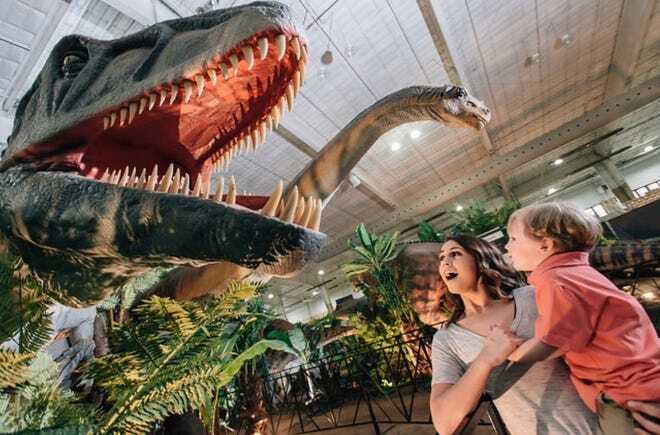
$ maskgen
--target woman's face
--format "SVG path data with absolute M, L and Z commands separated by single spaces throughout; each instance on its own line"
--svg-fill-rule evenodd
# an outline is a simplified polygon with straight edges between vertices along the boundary
M 451 293 L 458 294 L 477 290 L 478 279 L 476 262 L 473 256 L 455 241 L 449 240 L 442 245 L 439 254 L 439 272 L 442 279 Z

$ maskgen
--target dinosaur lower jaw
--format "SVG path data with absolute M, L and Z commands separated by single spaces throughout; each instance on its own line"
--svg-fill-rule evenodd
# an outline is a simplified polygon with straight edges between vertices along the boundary
M 197 183 L 209 185 L 212 172 L 228 166 L 233 157 L 241 152 L 254 151 L 263 143 L 267 132 L 276 127 L 285 111 L 290 110 L 303 78 L 307 53 L 306 45 L 295 35 L 270 30 L 254 34 L 231 49 L 208 60 L 203 68 L 192 69 L 179 78 L 157 86 L 72 128 L 45 142 L 32 145 L 16 159 L 23 162 L 30 161 L 43 170 L 68 170 L 89 178 L 106 181 L 114 179 L 116 184 L 128 171 L 135 171 L 135 178 L 128 183 L 136 186 L 142 175 L 142 185 L 154 168 L 159 177 L 171 164 L 182 179 L 179 192 L 184 191 L 183 178 L 187 179 L 191 191 Z

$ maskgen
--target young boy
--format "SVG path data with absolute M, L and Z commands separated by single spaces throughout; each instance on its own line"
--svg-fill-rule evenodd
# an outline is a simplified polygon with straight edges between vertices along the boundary
M 589 251 L 596 245 L 602 230 L 599 223 L 571 206 L 563 203 L 545 203 L 526 207 L 517 211 L 510 217 L 508 226 L 509 240 L 506 247 L 516 269 L 530 273 L 529 282 L 536 287 L 536 301 L 539 315 L 535 325 L 535 337 L 522 345 L 508 358 L 513 361 L 530 363 L 562 355 L 571 372 L 571 378 L 580 396 L 589 408 L 598 413 L 601 427 L 605 434 L 632 434 L 635 426 L 625 403 L 630 400 L 655 401 L 660 400 L 660 341 L 647 314 L 635 298 L 621 291 L 605 277 L 588 264 Z

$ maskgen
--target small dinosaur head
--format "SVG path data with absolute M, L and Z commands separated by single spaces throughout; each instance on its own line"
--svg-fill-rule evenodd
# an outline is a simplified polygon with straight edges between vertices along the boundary
M 318 233 L 321 205 L 320 200 L 290 198 L 285 208 L 280 199 L 282 187 L 278 186 L 271 197 L 238 195 L 234 184 L 225 192 L 209 188 L 212 172 L 228 165 L 237 153 L 257 150 L 268 130 L 276 127 L 285 110 L 290 108 L 303 78 L 308 44 L 293 24 L 289 10 L 279 3 L 261 2 L 159 23 L 137 33 L 108 42 L 74 35 L 65 37 L 55 46 L 38 78 L 18 106 L 13 133 L 0 164 L 0 229 L 45 283 L 72 295 L 78 303 L 95 301 L 127 279 L 157 265 L 201 266 L 223 261 L 250 268 L 273 263 L 283 275 L 298 270 L 319 252 L 325 236 Z
M 467 127 L 480 130 L 490 121 L 491 113 L 484 103 L 470 95 L 466 89 L 460 86 L 448 86 L 445 90 L 443 96 L 443 104 L 445 108 L 453 117 L 443 120 L 447 125 L 458 127 Z

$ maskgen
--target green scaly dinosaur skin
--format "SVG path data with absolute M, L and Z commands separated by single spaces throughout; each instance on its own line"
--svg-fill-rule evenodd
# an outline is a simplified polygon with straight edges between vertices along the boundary
M 158 293 L 186 299 L 221 290 L 228 279 L 255 274 L 261 279 L 295 274 L 319 253 L 326 236 L 317 231 L 322 205 L 381 134 L 402 123 L 432 119 L 452 126 L 479 129 L 491 119 L 488 109 L 461 87 L 411 87 L 380 99 L 342 130 L 285 190 L 318 202 L 314 218 L 300 220 L 292 195 L 286 195 L 288 208 L 281 205 L 278 196 L 236 196 L 232 191 L 209 200 L 211 170 L 228 163 L 239 148 L 257 148 L 267 128 L 276 126 L 284 107 L 291 103 L 301 83 L 308 47 L 285 6 L 272 2 L 258 2 L 157 24 L 137 33 L 107 42 L 74 35 L 65 37 L 55 46 L 38 78 L 18 105 L 13 132 L 0 164 L 0 230 L 54 297 L 63 302 L 79 306 L 97 302 L 127 281 L 153 267 L 180 267 L 159 286 Z

